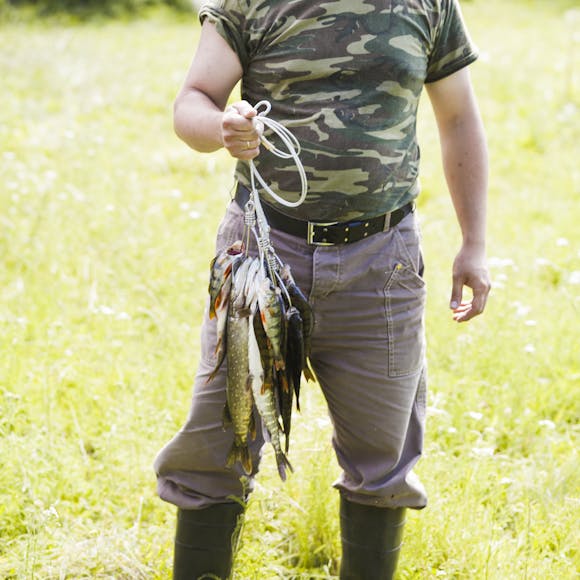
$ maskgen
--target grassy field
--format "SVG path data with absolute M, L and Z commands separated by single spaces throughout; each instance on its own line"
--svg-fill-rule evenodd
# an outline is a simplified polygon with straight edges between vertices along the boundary
M 169 579 L 175 508 L 156 499 L 152 459 L 185 420 L 199 346 L 198 327 L 205 299 L 214 232 L 230 195 L 232 162 L 223 152 L 209 156 L 190 152 L 172 133 L 171 106 L 195 47 L 197 23 L 162 13 L 138 21 L 73 24 L 13 18 L 0 26 L 0 579 Z M 409 515 L 400 579 L 571 579 L 580 576 L 578 435 L 580 410 L 580 246 L 579 87 L 580 12 L 573 1 L 465 1 L 464 13 L 482 54 L 472 71 L 488 132 L 492 165 L 490 197 L 489 255 L 494 287 L 486 315 L 465 326 L 453 325 L 448 310 L 451 262 L 460 240 L 440 168 L 436 132 L 427 101 L 420 122 L 423 161 L 421 211 L 427 267 L 430 385 L 427 451 L 418 471 L 431 496 L 428 509 Z M 235 577 L 241 579 L 336 578 L 339 555 L 337 497 L 330 485 L 339 472 L 330 447 L 330 425 L 317 387 L 304 387 L 302 414 L 296 417 L 290 459 L 297 470 L 285 485 L 279 482 L 272 455 L 266 454 L 258 487 L 250 503 Z

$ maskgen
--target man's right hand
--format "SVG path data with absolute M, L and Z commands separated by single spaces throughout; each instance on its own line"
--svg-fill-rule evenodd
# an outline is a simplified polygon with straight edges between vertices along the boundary
M 257 115 L 257 111 L 246 101 L 239 101 L 228 106 L 225 110 L 222 117 L 222 140 L 224 148 L 229 152 L 232 157 L 243 160 L 249 160 L 258 156 L 260 151 L 260 140 L 264 128 Z

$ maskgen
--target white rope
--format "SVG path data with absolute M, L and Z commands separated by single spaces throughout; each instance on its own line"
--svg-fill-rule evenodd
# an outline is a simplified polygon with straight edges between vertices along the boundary
M 271 197 L 286 207 L 297 207 L 304 202 L 307 192 L 307 180 L 304 168 L 299 158 L 300 145 L 297 139 L 288 129 L 278 122 L 266 117 L 272 108 L 268 101 L 261 101 L 254 106 L 257 111 L 259 120 L 275 134 L 281 140 L 287 151 L 277 148 L 263 134 L 260 140 L 266 149 L 279 158 L 288 159 L 293 159 L 301 179 L 301 193 L 299 199 L 295 202 L 290 202 L 284 199 L 273 191 L 261 176 L 252 160 L 249 160 L 251 185 L 250 198 L 245 207 L 245 222 L 249 238 L 249 231 L 253 231 L 258 247 L 261 262 L 267 264 L 270 278 L 275 286 L 281 286 L 277 272 L 280 262 L 270 241 L 270 227 L 266 218 L 256 186 L 256 180 Z
M 274 155 L 283 159 L 293 159 L 301 179 L 301 194 L 298 200 L 294 202 L 287 201 L 272 190 L 259 173 L 252 159 L 250 163 L 252 186 L 252 190 L 255 191 L 255 178 L 259 182 L 263 189 L 279 203 L 287 207 L 298 207 L 304 202 L 307 192 L 307 180 L 305 171 L 299 157 L 300 151 L 300 144 L 294 135 L 285 127 L 280 123 L 267 117 L 271 109 L 271 104 L 264 100 L 257 103 L 254 108 L 258 111 L 258 117 L 261 122 L 280 138 L 287 150 L 287 152 L 274 146 L 267 138 L 262 135 L 260 140 L 264 147 Z

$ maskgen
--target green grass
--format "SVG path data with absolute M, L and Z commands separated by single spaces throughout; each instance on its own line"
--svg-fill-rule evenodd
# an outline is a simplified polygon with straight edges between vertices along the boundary
M 198 24 L 162 12 L 141 21 L 70 24 L 13 17 L 0 27 L 0 461 L 0 577 L 8 579 L 169 579 L 175 510 L 157 499 L 151 460 L 186 418 L 199 345 L 198 327 L 204 303 L 215 229 L 230 195 L 232 162 L 223 152 L 211 156 L 192 153 L 172 134 L 171 107 L 194 50 Z M 451 262 L 460 240 L 440 168 L 436 133 L 427 102 L 420 123 L 423 160 L 421 211 L 427 268 L 430 384 L 427 450 L 418 470 L 431 496 L 428 510 L 410 514 L 399 577 L 407 579 L 575 579 L 579 574 L 578 420 L 580 413 L 580 304 L 578 56 L 580 14 L 572 2 L 492 1 L 463 3 L 464 13 L 483 56 L 472 71 L 487 128 L 491 154 L 489 253 L 494 286 L 486 315 L 464 327 L 453 324 L 448 313 Z M 272 455 L 267 451 L 256 491 L 252 497 L 238 558 L 237 579 L 335 578 L 339 556 L 337 496 L 330 486 L 339 473 L 330 445 L 331 430 L 319 391 L 305 386 L 302 414 L 296 417 L 290 459 L 297 470 L 285 485 L 279 482 Z

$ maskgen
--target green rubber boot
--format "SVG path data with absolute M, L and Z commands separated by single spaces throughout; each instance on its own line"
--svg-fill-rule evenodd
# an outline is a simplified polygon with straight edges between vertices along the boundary
M 405 519 L 405 508 L 392 509 L 363 505 L 348 501 L 341 497 L 340 512 L 342 551 L 342 558 L 340 572 L 340 580 L 391 580 L 395 573 L 402 540 L 403 530 Z
M 178 509 L 175 542 L 173 580 L 226 580 L 230 578 L 235 550 L 243 518 L 244 508 L 239 503 L 215 504 L 207 508 L 196 510 L 188 510 Z

